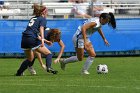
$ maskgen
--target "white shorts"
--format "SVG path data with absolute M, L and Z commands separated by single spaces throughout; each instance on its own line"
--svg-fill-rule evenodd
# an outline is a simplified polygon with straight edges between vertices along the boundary
M 74 35 L 72 40 L 74 44 L 74 47 L 77 48 L 84 48 L 84 39 L 79 39 L 75 36 L 77 35 Z M 86 39 L 88 40 L 86 41 L 91 42 L 89 38 Z

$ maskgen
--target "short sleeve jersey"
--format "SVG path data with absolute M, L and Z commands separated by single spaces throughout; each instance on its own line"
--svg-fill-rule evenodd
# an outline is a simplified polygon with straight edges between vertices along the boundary
M 30 20 L 26 29 L 23 33 L 23 34 L 29 35 L 33 34 L 33 33 L 37 35 L 38 34 L 40 33 L 40 30 L 39 30 L 42 25 L 45 29 L 46 27 L 46 23 L 47 21 L 45 20 L 47 19 L 41 16 L 39 17 L 32 17 Z
M 83 38 L 82 32 L 81 29 L 83 25 L 87 24 L 93 22 L 95 22 L 97 25 L 95 27 L 87 29 L 86 33 L 87 37 L 87 38 L 91 37 L 91 35 L 95 32 L 100 28 L 101 28 L 101 23 L 99 22 L 99 18 L 91 18 L 85 21 L 84 22 L 82 26 L 80 26 L 78 28 L 75 34 L 75 36 L 76 34 L 78 38 Z

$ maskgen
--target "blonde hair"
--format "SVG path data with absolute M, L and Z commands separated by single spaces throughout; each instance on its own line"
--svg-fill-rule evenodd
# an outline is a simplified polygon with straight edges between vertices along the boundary
M 33 9 L 33 15 L 40 16 L 41 16 L 43 12 L 47 10 L 47 8 L 46 7 L 42 5 L 34 4 L 33 7 L 34 11 Z

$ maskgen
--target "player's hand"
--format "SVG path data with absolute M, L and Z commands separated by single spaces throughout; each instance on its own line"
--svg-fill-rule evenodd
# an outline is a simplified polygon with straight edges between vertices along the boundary
M 86 50 L 89 46 L 89 43 L 87 42 L 84 43 L 84 47 Z
M 105 39 L 104 41 L 107 46 L 110 46 L 109 42 Z
M 59 62 L 60 58 L 58 58 L 54 60 L 54 62 L 55 64 Z
M 43 64 L 40 66 L 45 70 L 46 70 L 46 66 L 47 65 Z
M 51 41 L 47 41 L 46 43 L 49 47 L 50 46 L 53 44 Z

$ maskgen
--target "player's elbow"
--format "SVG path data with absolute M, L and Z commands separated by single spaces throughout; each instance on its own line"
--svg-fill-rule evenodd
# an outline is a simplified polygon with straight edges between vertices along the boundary
M 65 45 L 62 45 L 61 48 L 62 49 L 64 50 L 65 49 Z

